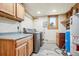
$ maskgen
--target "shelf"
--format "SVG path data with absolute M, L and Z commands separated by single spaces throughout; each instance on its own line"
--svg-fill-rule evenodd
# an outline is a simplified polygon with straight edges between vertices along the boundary
M 65 20 L 60 22 L 63 24 L 66 28 L 66 21 Z
M 67 28 L 65 29 L 70 29 L 70 20 L 64 20 L 60 22 Z

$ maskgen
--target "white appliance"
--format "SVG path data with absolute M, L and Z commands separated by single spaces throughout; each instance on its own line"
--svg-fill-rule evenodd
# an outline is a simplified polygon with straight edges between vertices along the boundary
M 77 51 L 76 50 L 76 45 L 79 44 L 79 13 L 76 14 L 70 17 L 70 51 L 71 55 L 78 55 L 79 57 L 79 52 Z

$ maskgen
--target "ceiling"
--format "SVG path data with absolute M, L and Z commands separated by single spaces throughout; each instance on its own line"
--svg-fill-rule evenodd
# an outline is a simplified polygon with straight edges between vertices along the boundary
M 33 16 L 36 17 L 37 16 L 41 16 L 52 15 L 63 14 L 70 10 L 73 5 L 76 5 L 73 3 L 25 3 L 24 6 L 27 12 Z

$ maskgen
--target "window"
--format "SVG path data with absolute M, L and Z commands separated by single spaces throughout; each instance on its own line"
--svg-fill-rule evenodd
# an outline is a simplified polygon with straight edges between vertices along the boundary
M 58 29 L 58 16 L 48 16 L 48 21 L 49 19 L 48 24 L 48 29 Z

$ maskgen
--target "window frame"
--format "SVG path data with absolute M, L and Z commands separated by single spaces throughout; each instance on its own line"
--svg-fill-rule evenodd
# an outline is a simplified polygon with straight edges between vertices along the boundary
M 48 16 L 48 29 L 58 29 L 58 15 L 50 15 L 52 16 Z M 49 27 L 51 27 L 50 24 L 50 17 L 56 17 L 56 26 L 51 28 Z

